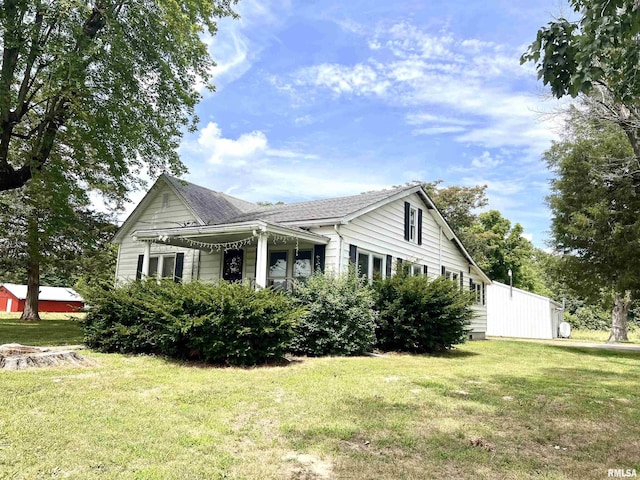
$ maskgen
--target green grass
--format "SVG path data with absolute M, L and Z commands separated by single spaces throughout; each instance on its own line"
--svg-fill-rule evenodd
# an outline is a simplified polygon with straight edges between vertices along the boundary
M 207 367 L 151 357 L 84 353 L 99 362 L 99 367 L 0 373 L 0 478 L 165 479 L 297 479 L 338 478 L 361 479 L 485 478 L 524 479 L 607 478 L 607 468 L 640 468 L 640 407 L 636 390 L 640 380 L 640 354 L 504 341 L 469 342 L 449 355 L 437 357 L 398 355 L 383 357 L 304 359 L 287 366 L 248 369 Z
M 80 324 L 77 319 L 85 314 L 51 313 L 41 313 L 41 322 L 23 322 L 19 320 L 21 313 L 9 313 L 1 312 L 0 317 L 0 344 L 11 343 L 17 343 L 25 345 L 44 346 L 79 344 L 83 342 L 83 336 Z
M 571 331 L 571 340 L 602 343 L 608 340 L 610 333 L 609 331 L 589 330 L 580 330 L 576 329 Z M 628 335 L 629 343 L 640 343 L 640 329 L 636 328 L 629 328 Z

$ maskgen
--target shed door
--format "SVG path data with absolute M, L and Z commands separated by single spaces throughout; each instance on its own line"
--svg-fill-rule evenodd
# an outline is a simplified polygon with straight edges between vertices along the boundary
M 6 311 L 7 312 L 11 312 L 12 306 L 12 298 L 7 298 Z

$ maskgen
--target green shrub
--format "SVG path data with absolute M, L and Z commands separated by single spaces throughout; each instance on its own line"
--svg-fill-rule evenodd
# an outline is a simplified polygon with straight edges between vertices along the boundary
M 386 351 L 402 351 L 414 353 L 430 353 L 448 350 L 455 344 L 463 343 L 466 339 L 468 324 L 472 316 L 471 305 L 473 301 L 472 295 L 466 290 L 461 291 L 457 283 L 440 278 L 430 281 L 425 276 L 415 276 L 397 275 L 377 283 L 376 307 L 379 312 L 377 320 L 376 334 L 379 348 Z
M 241 365 L 253 365 L 282 357 L 292 338 L 295 325 L 302 313 L 286 294 L 268 289 L 255 292 L 250 286 L 233 283 L 208 284 L 197 282 L 179 284 L 169 281 L 148 280 L 129 283 L 115 288 L 103 287 L 91 287 L 83 292 L 90 307 L 84 323 L 85 341 L 89 347 L 106 352 L 163 354 L 176 358 L 190 358 L 218 364 Z
M 375 313 L 372 309 L 374 301 L 373 292 L 365 280 L 352 272 L 339 276 L 329 273 L 318 273 L 297 285 L 292 294 L 307 312 L 298 324 L 292 346 L 292 351 L 297 354 L 314 356 L 329 355 L 356 355 L 369 351 L 375 342 Z
M 577 308 L 574 313 L 565 312 L 565 320 L 568 321 L 573 329 L 590 330 L 601 330 L 605 331 L 611 329 L 611 313 L 607 313 L 601 308 L 597 306 L 588 305 L 584 305 Z

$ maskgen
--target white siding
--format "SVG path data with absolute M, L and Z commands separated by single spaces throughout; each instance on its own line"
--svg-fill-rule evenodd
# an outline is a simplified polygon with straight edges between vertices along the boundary
M 150 202 L 147 207 L 139 216 L 134 224 L 130 226 L 119 246 L 116 274 L 116 281 L 130 281 L 136 278 L 138 256 L 144 253 L 144 243 L 133 240 L 131 233 L 137 230 L 179 226 L 196 220 L 194 216 L 167 185 L 163 185 L 150 193 Z M 170 246 L 152 244 L 151 249 L 151 255 L 160 254 L 168 254 L 180 252 L 185 253 L 183 272 L 184 281 L 190 281 L 192 277 L 192 272 L 197 271 L 197 265 L 194 265 L 194 260 L 197 261 L 198 252 L 195 250 Z M 168 202 L 163 206 L 164 195 Z
M 501 283 L 494 282 L 487 289 L 487 335 L 507 337 L 548 339 L 556 338 L 559 322 L 561 309 L 557 309 L 557 304 L 548 298 L 515 288 L 511 297 L 510 292 L 510 287 Z
M 211 253 L 203 251 L 200 254 L 200 263 L 198 279 L 203 281 L 207 281 L 211 282 L 219 280 L 221 277 L 221 272 L 222 252 L 217 252 Z
M 427 266 L 429 277 L 440 276 L 442 266 L 459 275 L 462 271 L 464 288 L 468 288 L 470 277 L 476 283 L 482 283 L 482 279 L 451 240 L 439 226 L 419 195 L 415 194 L 392 202 L 357 218 L 345 225 L 339 225 L 339 232 L 343 239 L 340 259 L 338 253 L 340 240 L 332 226 L 312 229 L 313 233 L 319 233 L 332 239 L 327 246 L 327 266 L 337 271 L 338 262 L 342 260 L 343 272 L 349 261 L 349 245 L 356 245 L 359 249 L 383 255 L 390 255 L 394 257 L 394 269 L 396 258 L 401 258 L 405 261 Z M 404 240 L 404 201 L 423 210 L 422 235 L 422 245 Z M 480 338 L 486 329 L 486 309 L 484 305 L 476 305 L 474 309 L 475 314 L 471 324 L 471 332 Z
M 338 252 L 340 243 L 340 239 L 333 226 L 324 226 L 322 227 L 318 227 L 311 229 L 312 232 L 329 238 L 329 242 L 326 246 L 325 255 L 325 271 L 337 273 L 339 272 L 338 262 L 339 258 Z M 347 247 L 347 259 L 343 266 L 348 264 L 348 244 Z M 345 248 L 343 244 L 343 253 Z

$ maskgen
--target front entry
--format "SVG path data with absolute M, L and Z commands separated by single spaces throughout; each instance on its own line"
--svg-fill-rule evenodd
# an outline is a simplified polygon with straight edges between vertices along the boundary
M 242 281 L 243 271 L 243 250 L 239 249 L 232 249 L 228 250 L 225 250 L 224 254 L 223 271 L 223 279 L 226 281 Z

